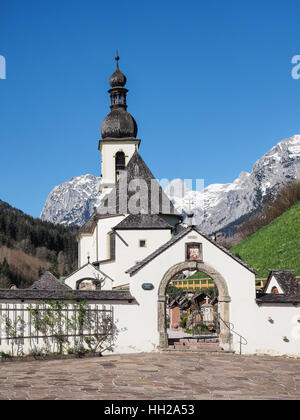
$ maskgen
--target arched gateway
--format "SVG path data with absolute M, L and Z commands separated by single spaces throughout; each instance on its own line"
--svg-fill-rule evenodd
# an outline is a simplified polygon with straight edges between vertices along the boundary
M 132 328 L 128 327 L 127 336 L 131 346 L 142 351 L 151 351 L 151 349 L 160 349 L 168 347 L 168 338 L 166 326 L 166 289 L 169 283 L 178 273 L 188 270 L 192 272 L 203 272 L 212 279 L 218 290 L 218 305 L 220 324 L 219 344 L 225 350 L 237 350 L 239 346 L 239 336 L 233 334 L 232 330 L 243 336 L 247 335 L 250 325 L 252 329 L 251 317 L 255 308 L 255 271 L 250 267 L 213 240 L 202 233 L 194 225 L 183 229 L 145 258 L 126 271 L 130 277 L 129 288 L 136 301 L 138 306 L 133 310 L 129 320 L 129 310 L 118 319 L 123 319 L 124 327 L 133 324 Z M 129 235 L 125 237 L 122 230 L 123 239 L 129 240 Z
M 185 261 L 174 265 L 166 272 L 161 281 L 158 291 L 158 320 L 159 340 L 161 348 L 168 348 L 168 338 L 166 326 L 166 289 L 169 283 L 174 277 L 177 274 L 186 270 L 195 271 L 200 271 L 206 274 L 213 279 L 218 289 L 219 295 L 218 299 L 219 305 L 221 323 L 220 324 L 220 345 L 227 350 L 231 348 L 231 335 L 227 325 L 229 325 L 230 318 L 229 314 L 230 308 L 230 298 L 226 281 L 219 272 L 209 265 L 203 262 L 191 261 Z

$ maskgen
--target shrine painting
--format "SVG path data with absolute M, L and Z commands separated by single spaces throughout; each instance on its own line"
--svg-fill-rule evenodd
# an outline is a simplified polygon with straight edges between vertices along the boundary
M 186 260 L 197 261 L 202 261 L 202 244 L 198 243 L 189 243 L 187 244 L 186 245 Z

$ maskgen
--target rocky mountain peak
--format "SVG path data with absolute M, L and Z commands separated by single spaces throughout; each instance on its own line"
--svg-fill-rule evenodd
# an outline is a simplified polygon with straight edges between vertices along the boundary
M 195 215 L 195 222 L 204 233 L 210 234 L 217 231 L 225 229 L 229 225 L 244 218 L 260 207 L 267 196 L 273 195 L 286 183 L 300 178 L 300 135 L 296 135 L 278 142 L 274 147 L 259 159 L 254 165 L 251 173 L 243 172 L 232 183 L 224 184 L 212 184 L 199 191 L 192 190 L 190 185 L 185 184 L 183 180 L 177 179 L 172 181 L 164 190 L 172 201 L 176 209 L 181 212 L 192 209 Z M 41 219 L 68 225 L 82 225 L 98 205 L 102 197 L 99 193 L 99 184 L 101 179 L 89 174 L 77 177 L 61 184 L 53 189 L 47 199 L 41 215 Z

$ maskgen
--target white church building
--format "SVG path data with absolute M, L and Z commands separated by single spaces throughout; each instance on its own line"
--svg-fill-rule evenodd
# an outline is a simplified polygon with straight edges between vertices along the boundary
M 117 69 L 110 78 L 111 111 L 102 123 L 99 147 L 101 154 L 101 181 L 99 194 L 103 197 L 99 207 L 80 230 L 78 237 L 78 270 L 65 279 L 65 284 L 75 290 L 88 290 L 97 284 L 104 290 L 116 291 L 122 289 L 129 290 L 132 299 L 126 304 L 115 304 L 114 313 L 121 332 L 118 338 L 116 352 L 131 352 L 156 351 L 168 346 L 166 319 L 166 289 L 170 281 L 179 273 L 201 271 L 212 278 L 218 289 L 218 299 L 220 319 L 220 348 L 240 352 L 243 337 L 243 354 L 259 353 L 300 356 L 300 289 L 291 271 L 272 271 L 264 291 L 258 296 L 255 287 L 255 270 L 199 231 L 190 218 L 189 223 L 183 224 L 182 215 L 177 212 L 139 153 L 141 140 L 137 139 L 137 125 L 134 119 L 127 111 L 126 96 L 126 76 L 120 72 L 118 64 L 119 57 L 116 57 Z

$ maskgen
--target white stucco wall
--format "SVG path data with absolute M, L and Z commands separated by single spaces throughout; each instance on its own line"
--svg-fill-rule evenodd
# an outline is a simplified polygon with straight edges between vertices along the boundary
M 129 282 L 130 280 L 129 276 L 125 272 L 139 261 L 141 261 L 157 249 L 171 238 L 171 232 L 168 228 L 163 230 L 122 230 L 116 231 L 116 254 L 117 262 L 115 270 L 115 286 Z M 146 240 L 146 247 L 139 247 L 139 240 Z
M 300 356 L 300 334 L 299 329 L 300 323 L 296 321 L 297 315 L 300 319 L 300 307 L 288 306 L 257 306 L 255 299 L 255 275 L 197 233 L 186 236 L 146 265 L 136 274 L 129 279 L 131 294 L 136 298 L 138 305 L 125 309 L 116 307 L 116 316 L 120 321 L 120 326 L 127 328 L 126 333 L 121 334 L 118 341 L 117 352 L 153 351 L 159 344 L 157 300 L 158 302 L 158 288 L 164 275 L 170 267 L 185 260 L 185 242 L 200 241 L 203 245 L 203 259 L 205 263 L 213 267 L 221 274 L 226 281 L 231 299 L 230 308 L 230 321 L 234 326 L 234 330 L 246 338 L 248 344 L 242 347 L 243 354 L 252 354 L 261 353 L 275 355 L 283 355 Z M 233 333 L 232 349 L 239 353 L 240 349 L 239 337 Z M 143 283 L 151 283 L 155 286 L 153 291 L 146 291 L 141 288 Z M 269 315 L 275 320 L 273 325 L 268 320 Z M 282 336 L 287 336 L 288 342 L 283 340 Z
M 89 256 L 91 261 L 96 261 L 97 254 L 96 241 L 96 236 L 95 231 L 91 234 L 87 234 L 81 235 L 78 248 L 78 267 L 81 267 L 85 265 L 88 261 Z
M 158 346 L 159 342 L 157 305 L 159 285 L 165 273 L 174 265 L 185 261 L 185 243 L 198 241 L 203 244 L 203 256 L 204 262 L 210 265 L 222 274 L 228 284 L 229 294 L 235 301 L 239 301 L 239 310 L 235 308 L 232 312 L 230 320 L 237 323 L 236 328 L 239 328 L 245 318 L 244 305 L 254 306 L 255 290 L 255 279 L 254 274 L 249 271 L 197 233 L 193 232 L 180 240 L 145 266 L 136 274 L 129 278 L 130 284 L 130 290 L 132 294 L 137 300 L 139 305 L 136 310 L 128 311 L 125 316 L 128 326 L 127 335 L 127 339 L 134 347 L 140 351 L 149 351 L 153 350 L 153 346 Z M 151 291 L 146 291 L 141 288 L 143 283 L 152 283 L 155 289 Z M 234 345 L 236 348 L 236 341 Z M 122 345 L 124 349 L 124 343 Z
M 107 259 L 110 258 L 110 248 L 108 238 L 108 233 L 112 231 L 112 228 L 116 226 L 118 224 L 126 217 L 128 216 L 124 215 L 119 215 L 121 216 L 117 216 L 109 218 L 100 219 L 97 224 L 98 230 L 98 259 L 95 261 L 102 261 Z
M 256 302 L 255 275 L 195 231 L 190 233 L 146 265 L 132 277 L 124 272 L 144 258 L 170 239 L 170 230 L 159 230 L 122 230 L 117 232 L 116 239 L 116 260 L 101 264 L 99 269 L 116 281 L 112 284 L 107 281 L 103 289 L 129 283 L 131 293 L 136 299 L 138 304 L 127 307 L 116 306 L 115 311 L 116 316 L 119 320 L 121 329 L 127 328 L 121 333 L 118 340 L 117 352 L 153 351 L 159 344 L 157 303 L 158 299 L 158 288 L 164 275 L 170 267 L 181 262 L 185 261 L 185 242 L 201 242 L 203 249 L 203 261 L 220 273 L 227 283 L 229 295 L 231 299 L 230 308 L 230 320 L 235 332 L 243 336 L 247 341 L 247 345 L 242 346 L 243 354 L 267 353 L 265 354 L 300 356 L 300 339 L 297 334 L 292 333 L 300 324 L 295 317 L 300 316 L 300 308 L 292 305 L 270 305 L 258 306 Z M 96 249 L 96 228 L 92 238 L 83 237 L 81 245 L 81 256 L 90 254 L 92 260 L 98 261 L 107 258 L 107 233 L 126 216 L 122 216 L 98 221 L 98 255 Z M 233 333 L 232 349 L 239 353 L 240 349 L 239 336 Z M 143 283 L 151 283 L 155 286 L 153 291 L 146 291 L 141 288 Z M 146 240 L 147 246 L 143 248 L 138 247 L 141 239 Z M 277 282 L 272 279 L 270 283 L 269 290 L 275 285 L 281 290 Z M 73 277 L 71 288 L 78 280 Z M 269 317 L 274 318 L 274 324 L 268 321 Z M 83 272 L 77 275 L 82 276 Z M 287 340 L 282 339 L 287 336 Z
M 119 216 L 111 217 L 107 218 L 99 219 L 96 226 L 91 234 L 85 234 L 81 235 L 78 249 L 79 251 L 79 267 L 84 266 L 88 260 L 88 256 L 90 256 L 90 261 L 93 262 L 105 260 L 109 258 L 109 249 L 108 234 L 112 229 L 115 226 L 123 220 L 127 216 L 121 215 Z
M 120 144 L 120 142 L 115 142 L 103 142 L 101 149 L 101 160 L 102 182 L 105 183 L 115 183 L 115 154 L 118 152 L 124 152 L 125 156 L 125 165 L 127 165 L 130 159 L 136 150 L 138 141 L 125 141 Z
M 255 327 L 252 331 L 251 339 L 253 343 L 252 349 L 253 353 L 257 353 L 275 355 L 284 355 L 300 357 L 300 306 L 295 306 L 291 304 L 263 304 L 257 308 L 257 312 L 255 322 Z M 287 341 L 284 340 L 286 336 Z

